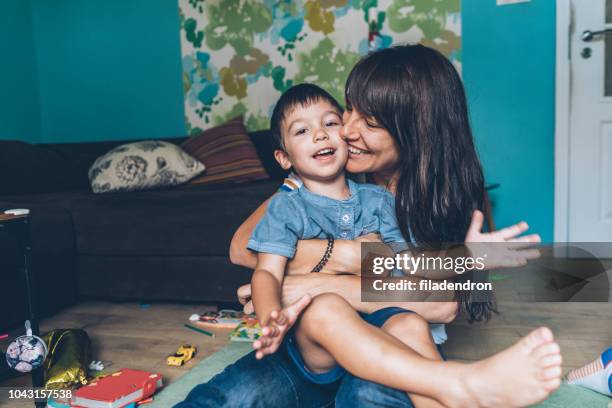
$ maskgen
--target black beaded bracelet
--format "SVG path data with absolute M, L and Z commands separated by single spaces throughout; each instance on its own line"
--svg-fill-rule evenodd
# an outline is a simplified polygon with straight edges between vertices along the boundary
M 333 249 L 334 244 L 334 240 L 333 236 L 328 236 L 328 242 L 326 250 L 322 258 L 319 262 L 312 270 L 312 272 L 320 272 L 326 264 L 331 256 Z

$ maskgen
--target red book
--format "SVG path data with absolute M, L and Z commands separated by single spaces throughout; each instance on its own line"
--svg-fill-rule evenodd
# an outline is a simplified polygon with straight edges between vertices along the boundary
M 112 374 L 95 381 L 76 390 L 72 401 L 73 407 L 94 408 L 121 408 L 131 403 L 145 399 L 153 395 L 157 388 L 162 386 L 162 375 L 149 372 L 124 368 Z

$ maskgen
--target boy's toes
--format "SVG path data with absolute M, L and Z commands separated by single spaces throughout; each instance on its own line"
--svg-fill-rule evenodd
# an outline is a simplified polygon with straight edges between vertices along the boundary
M 532 352 L 532 356 L 539 360 L 542 360 L 550 356 L 561 356 L 560 350 L 560 346 L 555 342 L 550 343 L 546 343 L 536 348 Z
M 542 401 L 546 399 L 550 396 L 551 391 L 546 390 L 544 387 L 540 387 L 540 388 L 532 390 L 531 393 L 531 397 L 533 398 L 534 402 L 537 401 L 537 402 Z M 527 405 L 511 405 L 514 406 L 529 406 Z M 531 404 L 528 405 L 531 406 Z
M 552 332 L 549 328 L 545 327 L 541 327 L 536 329 L 531 332 L 525 337 L 523 339 L 525 343 L 532 348 L 535 348 L 546 343 L 554 341 L 554 336 Z
M 544 389 L 546 389 L 549 393 L 557 389 L 561 384 L 561 380 L 560 378 L 556 378 L 556 379 L 549 380 L 544 383 Z
M 553 366 L 542 370 L 541 375 L 541 379 L 545 381 L 551 380 L 560 379 L 560 378 L 562 374 L 562 370 L 560 366 Z
M 545 356 L 541 358 L 540 362 L 540 366 L 544 368 L 546 368 L 556 366 L 561 366 L 562 362 L 562 358 L 561 354 L 551 354 Z

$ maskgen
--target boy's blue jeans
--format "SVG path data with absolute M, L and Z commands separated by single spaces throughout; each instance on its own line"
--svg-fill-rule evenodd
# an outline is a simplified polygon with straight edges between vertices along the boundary
M 174 406 L 174 408 L 319 408 L 327 407 L 348 408 L 414 408 L 408 396 L 404 392 L 360 379 L 348 374 L 336 383 L 319 385 L 305 379 L 297 367 L 291 360 L 285 348 L 281 346 L 277 352 L 260 360 L 256 360 L 254 352 L 250 353 L 231 365 L 208 382 L 197 386 L 190 392 L 185 400 Z

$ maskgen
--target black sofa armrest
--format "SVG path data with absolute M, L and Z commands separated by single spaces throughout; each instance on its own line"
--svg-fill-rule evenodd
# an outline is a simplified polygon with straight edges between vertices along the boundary
M 35 193 L 42 193 L 74 189 L 79 187 L 78 175 L 73 170 L 70 165 L 62 156 L 43 145 L 37 145 L 16 141 L 0 141 L 0 196 Z

